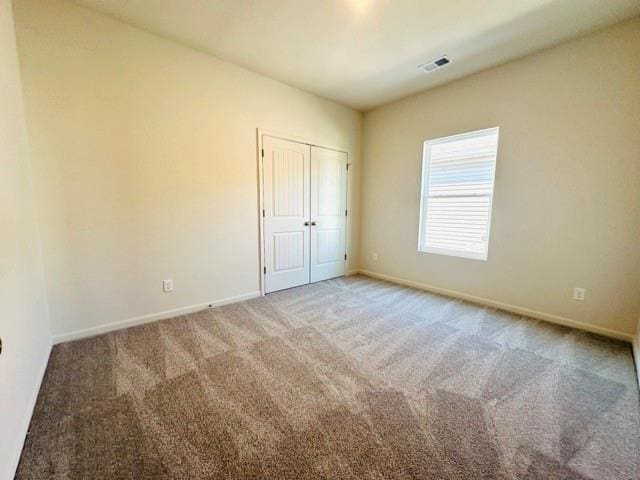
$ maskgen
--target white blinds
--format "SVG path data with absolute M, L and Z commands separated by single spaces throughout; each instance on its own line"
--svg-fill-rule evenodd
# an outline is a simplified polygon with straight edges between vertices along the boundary
M 494 179 L 498 140 L 498 127 L 424 142 L 424 150 L 419 249 L 426 252 L 448 254 L 486 260 L 487 256 Z

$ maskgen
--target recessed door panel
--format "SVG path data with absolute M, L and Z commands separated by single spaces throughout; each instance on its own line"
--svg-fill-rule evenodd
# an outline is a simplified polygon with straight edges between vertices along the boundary
M 296 270 L 305 268 L 305 236 L 304 232 L 278 232 L 273 234 L 274 244 L 274 250 L 273 254 L 274 260 L 274 272 L 282 272 Z

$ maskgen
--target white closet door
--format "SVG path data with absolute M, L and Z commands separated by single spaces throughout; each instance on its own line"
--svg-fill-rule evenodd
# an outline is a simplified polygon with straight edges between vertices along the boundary
M 310 283 L 310 229 L 309 225 L 310 213 L 310 146 L 305 144 L 264 136 L 263 141 L 263 171 L 265 266 L 265 289 L 266 293 Z
M 344 275 L 346 268 L 346 221 L 347 157 L 346 153 L 319 147 L 311 146 L 311 283 Z

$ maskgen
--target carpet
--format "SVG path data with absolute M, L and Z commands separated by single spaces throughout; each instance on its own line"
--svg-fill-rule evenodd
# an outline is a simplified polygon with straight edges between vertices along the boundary
M 640 475 L 640 404 L 629 344 L 361 276 L 320 282 L 239 303 L 54 346 L 17 472 L 17 479 L 604 479 L 637 479 Z

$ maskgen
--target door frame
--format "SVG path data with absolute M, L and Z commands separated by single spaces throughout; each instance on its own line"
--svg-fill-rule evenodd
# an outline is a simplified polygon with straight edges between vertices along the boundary
M 350 162 L 351 156 L 350 150 L 343 147 L 329 145 L 321 141 L 280 132 L 269 129 L 256 128 L 257 142 L 257 149 L 256 153 L 258 169 L 258 194 L 259 244 L 258 248 L 259 254 L 259 268 L 258 272 L 259 278 L 260 292 L 261 296 L 265 296 L 265 277 L 264 272 L 265 264 L 264 219 L 263 215 L 264 203 L 264 192 L 262 155 L 263 147 L 263 136 L 268 136 L 299 143 L 341 152 L 347 154 L 346 201 L 348 211 L 349 207 L 349 170 L 352 163 Z M 345 250 L 348 259 L 350 247 L 348 240 L 349 238 L 349 221 L 348 214 L 345 223 Z M 344 260 L 345 264 L 345 272 L 348 272 L 347 267 L 347 260 Z

